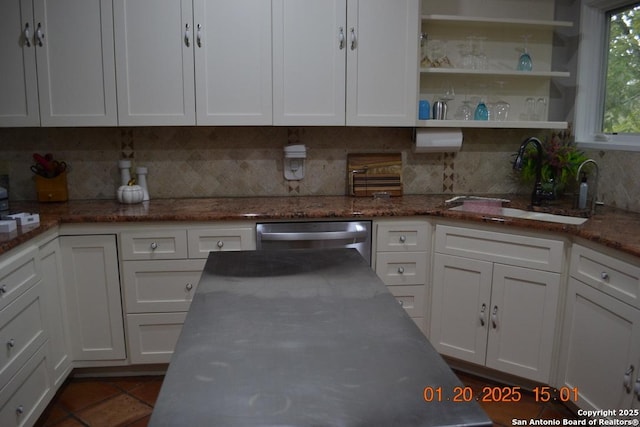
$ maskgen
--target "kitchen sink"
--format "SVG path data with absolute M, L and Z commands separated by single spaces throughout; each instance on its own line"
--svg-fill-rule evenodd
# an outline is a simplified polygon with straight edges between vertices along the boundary
M 551 222 L 572 225 L 580 225 L 587 221 L 589 218 L 578 217 L 540 212 L 505 207 L 495 206 L 488 208 L 484 206 L 480 209 L 475 210 L 473 205 L 466 204 L 450 208 L 449 210 L 456 211 L 462 211 L 486 214 L 492 217 L 507 217 L 531 220 Z

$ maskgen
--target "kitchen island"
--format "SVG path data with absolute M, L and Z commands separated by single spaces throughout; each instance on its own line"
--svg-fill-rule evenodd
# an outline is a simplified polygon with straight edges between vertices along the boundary
M 320 250 L 219 252 L 209 256 L 151 418 L 150 426 L 199 425 L 234 427 L 239 426 L 443 426 L 447 425 L 490 426 L 491 422 L 476 401 L 453 402 L 454 388 L 463 386 L 355 249 Z M 442 397 L 426 402 L 422 393 L 426 387 L 442 389 Z

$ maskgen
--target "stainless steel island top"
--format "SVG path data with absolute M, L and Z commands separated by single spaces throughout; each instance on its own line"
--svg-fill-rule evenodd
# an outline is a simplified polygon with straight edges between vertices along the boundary
M 445 426 L 453 425 L 492 426 L 491 422 L 477 402 L 454 402 L 449 399 L 460 382 L 357 251 L 353 249 L 223 252 L 210 253 L 152 415 L 150 426 L 293 427 L 340 427 Z M 423 398 L 424 387 L 441 387 L 443 397 L 427 403 Z

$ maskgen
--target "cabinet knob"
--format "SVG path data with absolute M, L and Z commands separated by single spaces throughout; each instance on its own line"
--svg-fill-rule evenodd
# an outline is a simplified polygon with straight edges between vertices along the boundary
M 15 341 L 12 337 L 7 343 L 7 347 L 10 348 L 14 348 L 15 346 Z
M 479 313 L 480 322 L 481 326 L 484 326 L 486 322 L 486 304 L 483 303 L 481 307 L 480 314 Z
M 404 301 L 402 300 L 398 300 L 398 304 L 402 307 L 404 306 Z
M 405 243 L 406 241 L 406 237 L 405 235 L 401 235 L 399 238 L 399 240 L 401 243 Z
M 24 43 L 26 47 L 32 47 L 31 42 L 30 37 L 31 39 L 30 31 L 30 27 L 28 21 L 25 25 L 23 32 Z
M 602 280 L 604 281 L 608 281 L 610 278 L 609 274 L 605 271 L 602 271 L 600 275 Z
M 18 415 L 22 415 L 24 412 L 24 407 L 23 405 L 19 405 L 16 409 L 16 414 Z
M 7 291 L 7 289 L 6 285 L 1 285 L 0 288 L 0 295 L 4 295 Z
M 400 268 L 399 266 L 397 270 L 399 274 L 403 274 L 405 271 L 404 267 L 401 266 Z
M 497 305 L 495 306 L 494 306 L 491 317 L 493 330 L 494 329 L 497 329 L 498 325 L 498 309 Z
M 191 41 L 191 35 L 189 22 L 185 24 L 184 39 L 185 45 L 188 47 L 190 47 Z
M 158 248 L 158 244 L 156 242 L 152 242 L 150 245 L 150 247 L 153 251 L 154 250 Z
M 634 366 L 630 365 L 628 369 L 625 371 L 623 379 L 623 384 L 627 393 L 631 393 L 632 389 L 632 385 L 631 380 L 634 370 Z
M 350 46 L 351 50 L 355 50 L 357 47 L 357 38 L 354 27 L 351 27 L 350 30 L 351 39 L 351 43 Z
M 193 289 L 193 285 L 191 283 L 187 283 L 185 288 L 186 288 L 187 291 L 191 291 Z
M 223 248 L 224 244 L 224 242 L 220 240 L 218 242 L 217 240 L 216 246 L 219 248 Z
M 43 31 L 41 23 L 38 23 L 37 28 L 35 34 L 35 39 L 38 46 L 42 47 L 43 45 L 43 41 L 45 36 Z

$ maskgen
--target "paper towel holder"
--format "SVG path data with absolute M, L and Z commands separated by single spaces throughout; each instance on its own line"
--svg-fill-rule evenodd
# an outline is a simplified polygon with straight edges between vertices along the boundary
M 414 143 L 414 152 L 417 153 L 456 152 L 460 150 L 463 142 L 463 136 L 461 128 L 414 128 L 412 135 L 412 139 Z

